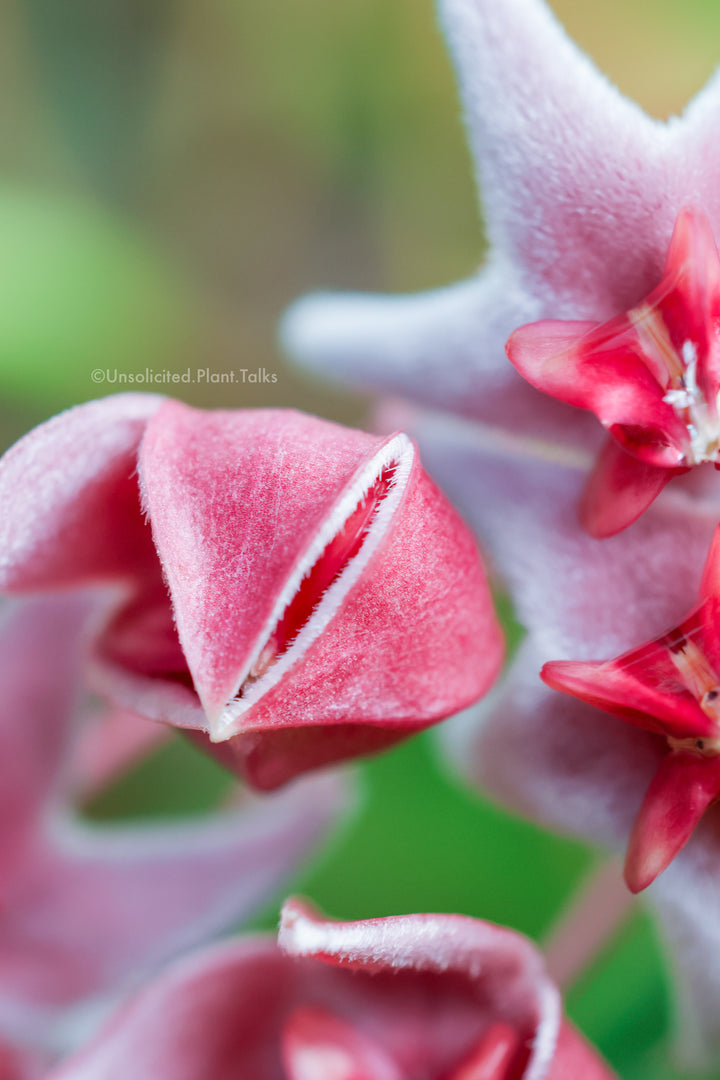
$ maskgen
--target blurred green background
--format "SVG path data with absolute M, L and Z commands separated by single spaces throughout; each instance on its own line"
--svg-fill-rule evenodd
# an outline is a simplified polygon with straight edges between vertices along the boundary
M 279 376 L 273 384 L 179 386 L 177 395 L 203 406 L 291 405 L 347 422 L 362 424 L 367 401 L 305 380 L 287 368 L 275 350 L 274 325 L 285 304 L 303 291 L 325 285 L 394 291 L 432 287 L 469 274 L 482 255 L 483 237 L 450 65 L 436 28 L 432 0 L 67 0 L 6 0 L 0 7 L 0 440 L 5 446 L 35 422 L 72 403 L 125 387 L 110 380 L 93 383 L 90 372 L 265 368 Z M 441 766 L 430 734 L 363 766 L 364 801 L 358 814 L 293 885 L 337 917 L 360 917 L 416 910 L 459 911 L 507 923 L 540 939 L 597 855 L 512 818 L 457 785 Z M 720 59 L 720 4 L 715 0 L 555 0 L 553 6 L 575 38 L 621 88 L 660 118 L 680 110 Z M 667 1059 L 668 998 L 661 953 L 649 917 L 639 910 L 569 994 L 569 1012 L 628 1080 L 673 1078 Z M 178 737 L 91 806 L 93 817 L 176 814 L 211 806 L 230 781 Z M 273 927 L 278 906 L 270 905 L 255 925 Z

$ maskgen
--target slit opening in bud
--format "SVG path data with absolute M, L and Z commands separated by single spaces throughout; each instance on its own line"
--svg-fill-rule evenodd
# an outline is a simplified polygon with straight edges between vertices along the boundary
M 379 452 L 363 467 L 329 514 L 288 580 L 253 654 L 238 681 L 237 688 L 217 717 L 209 716 L 211 740 L 224 741 L 241 729 L 243 715 L 284 676 L 323 631 L 361 574 L 385 533 L 405 490 L 414 458 L 414 447 L 406 435 L 398 434 L 386 442 Z

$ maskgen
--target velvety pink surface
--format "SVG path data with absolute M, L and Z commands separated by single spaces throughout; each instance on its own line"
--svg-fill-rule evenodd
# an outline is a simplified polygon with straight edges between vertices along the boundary
M 475 543 L 463 522 L 416 462 L 393 529 L 376 553 L 362 583 L 347 598 L 343 609 L 282 682 L 260 699 L 245 721 L 246 731 L 229 741 L 233 751 L 243 759 L 243 772 L 259 787 L 274 787 L 299 769 L 333 761 L 350 754 L 380 749 L 471 703 L 488 690 L 502 664 L 503 648 L 484 581 Z
M 287 578 L 315 536 L 352 475 L 378 445 L 378 438 L 288 410 L 202 413 L 176 402 L 166 402 L 144 436 L 140 457 L 140 479 L 147 512 L 171 594 L 179 638 L 200 699 L 208 712 L 223 706 L 237 689 L 237 680 L 272 613 Z
M 236 922 L 266 900 L 337 818 L 345 802 L 342 778 L 322 776 L 293 786 L 277 798 L 247 799 L 238 807 L 189 822 L 161 825 L 92 825 L 77 818 L 70 800 L 81 785 L 73 772 L 75 719 L 80 714 L 79 677 L 95 606 L 86 592 L 7 604 L 0 627 L 0 742 L 2 753 L 0 873 L 2 900 L 0 912 L 0 1036 L 52 1046 L 67 1008 L 128 986 L 168 956 Z
M 468 705 L 486 692 L 502 664 L 502 638 L 472 535 L 438 489 L 426 477 L 408 440 L 386 440 L 288 410 L 199 411 L 177 402 L 121 395 L 71 410 L 22 439 L 0 463 L 0 494 L 12 523 L 0 537 L 0 583 L 14 592 L 98 582 L 105 586 L 109 606 L 93 654 L 92 685 L 120 709 L 183 727 L 208 730 L 214 740 L 232 740 L 232 745 L 214 752 L 258 787 L 271 789 L 304 770 L 383 747 Z M 308 589 L 317 577 L 318 596 L 305 599 L 277 659 L 262 646 L 285 611 L 293 610 L 288 582 L 311 553 L 330 564 L 328 572 L 304 573 Z M 390 476 L 366 522 L 358 507 L 383 463 Z M 285 666 L 249 706 L 242 700 L 273 659 Z M 358 522 L 358 539 L 334 540 L 344 516 Z M 22 488 L 16 480 L 24 472 L 35 476 L 36 488 Z M 107 516 L 107 533 L 87 523 Z M 108 449 L 96 452 L 100 431 Z
M 392 1080 L 468 1080 L 467 1061 L 499 1034 L 518 1033 L 519 1045 L 513 1060 L 479 1075 L 491 1080 L 566 1080 L 612 1076 L 590 1048 L 562 1021 L 559 996 L 544 972 L 541 957 L 530 943 L 512 932 L 460 916 L 417 915 L 345 924 L 327 922 L 295 901 L 286 906 L 279 940 L 284 954 L 269 942 L 255 941 L 226 945 L 181 963 L 134 998 L 87 1050 L 52 1074 L 53 1080 L 118 1080 L 133 1071 L 153 1079 L 172 1075 L 173 1080 L 228 1080 L 241 1074 L 244 1080 Z

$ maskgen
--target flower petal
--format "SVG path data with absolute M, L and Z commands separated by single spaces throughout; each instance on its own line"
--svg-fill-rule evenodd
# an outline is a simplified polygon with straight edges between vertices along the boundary
M 637 726 L 656 733 L 678 739 L 716 735 L 716 722 L 702 710 L 698 702 L 681 680 L 670 653 L 661 641 L 653 641 L 614 660 L 606 661 L 558 661 L 545 664 L 541 673 L 542 679 L 552 688 L 571 695 Z
M 142 519 L 135 477 L 137 448 L 147 422 L 163 400 L 153 395 L 122 394 L 77 406 L 33 430 L 8 451 L 0 463 L 0 502 L 4 508 L 0 529 L 0 587 L 23 592 L 109 580 L 118 575 L 138 575 L 140 568 L 156 564 L 150 533 Z
M 333 1075 L 348 1080 L 393 1080 L 418 1075 L 466 1080 L 573 1080 L 577 1077 L 611 1078 L 590 1048 L 561 1020 L 559 995 L 545 975 L 541 956 L 531 943 L 511 931 L 459 916 L 420 915 L 335 925 L 312 914 L 307 907 L 293 902 L 285 908 L 282 933 L 287 955 L 264 941 L 229 943 L 180 962 L 142 990 L 87 1048 L 51 1075 L 51 1080 L 119 1080 L 131 1073 L 196 1080 L 236 1073 L 265 1080 L 302 1080 Z
M 458 72 L 470 140 L 479 173 L 491 241 L 544 286 L 547 297 L 571 298 L 575 314 L 556 311 L 555 317 L 602 318 L 596 312 L 605 307 L 607 317 L 625 308 L 628 293 L 638 295 L 652 286 L 653 271 L 660 275 L 666 246 L 652 247 L 653 238 L 670 236 L 675 210 L 666 193 L 672 184 L 665 169 L 663 127 L 617 91 L 569 38 L 544 0 L 442 0 L 441 17 Z M 627 244 L 628 236 L 642 235 L 643 245 Z
M 527 1080 L 542 1077 L 553 1055 L 560 1022 L 560 1003 L 557 992 L 545 974 L 541 956 L 527 940 L 509 930 L 463 916 L 441 915 L 411 915 L 344 923 L 329 922 L 301 901 L 291 900 L 283 908 L 279 938 L 280 947 L 291 956 L 317 959 L 334 966 L 372 975 L 391 973 L 396 981 L 402 972 L 435 973 L 448 977 L 459 976 L 481 983 L 483 997 L 494 1021 L 502 1021 L 534 1041 L 522 1075 Z
M 0 788 L 0 890 L 3 894 L 16 873 L 47 812 L 49 802 L 58 794 L 58 782 L 71 731 L 78 694 L 78 667 L 83 649 L 82 629 L 92 609 L 86 597 L 77 595 L 12 602 L 4 607 L 0 627 L 0 758 L 3 767 Z
M 404 1080 L 400 1070 L 390 1057 L 351 1024 L 322 1009 L 316 1007 L 299 1009 L 290 1017 L 283 1034 L 283 1060 L 288 1080 L 319 1080 L 325 1076 L 334 1080 Z
M 720 757 L 705 757 L 689 752 L 674 752 L 666 755 L 649 787 L 632 831 L 625 861 L 625 877 L 631 891 L 638 892 L 646 888 L 670 863 L 691 837 L 700 819 L 712 801 L 720 795 Z
M 275 787 L 301 770 L 384 746 L 460 709 L 485 692 L 500 668 L 502 641 L 472 536 L 421 469 L 413 446 L 403 434 L 384 441 L 294 413 L 203 414 L 170 402 L 150 425 L 142 451 L 142 471 L 153 528 L 173 596 L 179 634 L 215 740 L 233 739 L 231 757 L 256 787 Z M 276 642 L 289 613 L 325 559 L 334 573 L 346 522 L 354 519 L 389 468 L 394 478 L 365 531 L 365 537 L 316 600 L 298 620 L 295 633 L 282 648 Z M 269 664 L 260 665 L 268 642 L 273 648 Z
M 277 1033 L 283 1009 L 295 989 L 296 976 L 293 968 L 269 940 L 249 940 L 230 944 L 224 944 L 180 961 L 144 989 L 121 1010 L 86 1050 L 80 1052 L 51 1073 L 48 1080 L 127 1080 L 127 1076 L 171 1077 L 175 1080 L 207 1080 L 244 1067 L 247 1076 L 283 1080 Z
M 682 474 L 685 470 L 667 468 L 647 463 L 631 455 L 612 437 L 608 437 L 596 461 L 585 487 L 580 505 L 580 521 L 592 538 L 601 539 L 616 535 L 637 520 L 652 503 L 672 478 Z
M 316 294 L 299 300 L 286 312 L 280 329 L 282 342 L 289 356 L 315 374 L 387 393 L 404 395 L 431 406 L 538 434 L 552 434 L 567 441 L 584 439 L 593 422 L 536 391 L 520 378 L 504 356 L 504 344 L 515 327 L 541 315 L 540 305 L 518 286 L 511 268 L 499 259 L 493 259 L 476 277 L 449 288 L 416 295 L 392 296 Z
M 248 916 L 269 897 L 336 820 L 346 801 L 342 777 L 326 775 L 304 781 L 273 798 L 253 799 L 235 811 L 186 825 L 130 828 L 92 827 L 56 820 L 46 846 L 37 849 L 22 878 L 5 898 L 6 908 L 0 928 L 0 1015 L 16 1016 L 24 1007 L 30 1032 L 38 1030 L 38 1017 L 93 995 L 114 991 L 149 971 L 167 957 Z
M 208 714 L 215 717 L 235 694 L 255 659 L 253 652 L 268 629 L 290 574 L 319 532 L 352 475 L 380 442 L 377 438 L 288 410 L 256 410 L 239 413 L 198 411 L 178 402 L 167 402 L 150 425 L 141 450 L 140 467 L 144 498 L 173 599 L 178 632 L 197 691 Z

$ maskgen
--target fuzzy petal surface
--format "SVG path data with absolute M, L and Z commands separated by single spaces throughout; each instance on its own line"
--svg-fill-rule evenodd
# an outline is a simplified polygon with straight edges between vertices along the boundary
M 124 395 L 84 405 L 43 425 L 18 443 L 0 463 L 0 489 L 13 525 L 5 539 L 8 589 L 103 584 L 106 609 L 98 628 L 89 674 L 90 686 L 121 712 L 208 734 L 215 744 L 237 740 L 230 748 L 213 752 L 261 790 L 277 787 L 302 771 L 383 748 L 463 708 L 487 691 L 502 663 L 503 641 L 473 536 L 420 466 L 414 444 L 401 432 L 384 439 L 289 410 L 201 411 L 175 401 Z M 22 493 L 17 480 L 25 470 L 52 493 L 50 523 L 42 521 L 45 501 Z M 110 445 L 104 454 L 95 451 L 104 436 Z
M 135 476 L 137 450 L 148 421 L 163 400 L 155 395 L 121 394 L 74 407 L 33 430 L 10 449 L 0 462 L 0 502 L 4 508 L 0 528 L 0 588 L 24 592 L 138 576 L 156 562 L 149 530 L 143 520 Z
M 492 1080 L 570 1080 L 570 1064 L 597 1078 L 612 1076 L 589 1047 L 561 1022 L 561 1004 L 534 947 L 513 932 L 458 916 L 410 916 L 347 924 L 330 924 L 296 902 L 286 909 L 281 932 L 282 952 L 266 940 L 225 945 L 182 962 L 136 996 L 87 1049 L 51 1075 L 53 1080 L 118 1080 L 133 1067 L 149 1076 L 172 1075 L 174 1080 L 228 1080 L 239 1072 L 269 1080 L 405 1080 L 421 1071 L 430 1078 L 462 1080 L 479 1075 Z M 468 1062 L 481 1060 L 486 1046 L 509 1030 L 520 1034 L 520 1047 L 502 1071 L 467 1073 Z
M 345 779 L 339 775 L 310 778 L 271 798 L 247 798 L 235 808 L 183 823 L 149 826 L 91 825 L 74 815 L 72 801 L 78 792 L 74 750 L 83 733 L 74 722 L 85 715 L 79 684 L 97 607 L 86 593 L 63 593 L 50 597 L 14 601 L 6 606 L 0 630 L 0 683 L 3 689 L 0 725 L 3 764 L 1 845 L 2 903 L 0 910 L 0 1031 L 29 1045 L 46 1040 L 50 1050 L 66 1009 L 131 984 L 167 957 L 244 918 L 267 900 L 338 818 L 347 803 Z

